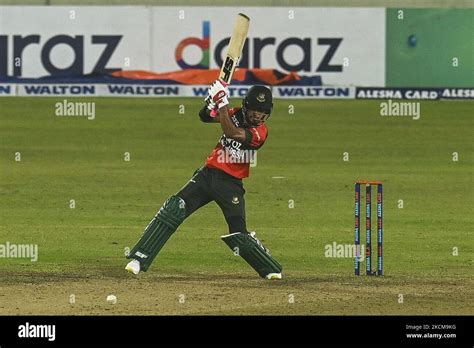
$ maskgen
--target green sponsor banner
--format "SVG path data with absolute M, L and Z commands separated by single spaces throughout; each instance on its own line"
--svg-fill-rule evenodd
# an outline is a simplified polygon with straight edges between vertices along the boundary
M 387 9 L 386 71 L 386 87 L 474 87 L 474 9 Z

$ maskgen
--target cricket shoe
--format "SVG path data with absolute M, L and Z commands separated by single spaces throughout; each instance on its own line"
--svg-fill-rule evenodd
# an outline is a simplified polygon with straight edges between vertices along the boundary
M 280 273 L 270 273 L 268 274 L 267 274 L 265 278 L 268 279 L 282 279 L 282 274 Z
M 136 275 L 139 274 L 140 270 L 140 262 L 137 260 L 132 260 L 127 264 L 125 268 L 127 271 L 132 273 Z

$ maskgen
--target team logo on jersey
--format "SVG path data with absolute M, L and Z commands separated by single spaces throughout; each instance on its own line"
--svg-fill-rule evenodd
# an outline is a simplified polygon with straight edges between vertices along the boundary
M 265 102 L 265 95 L 264 93 L 260 93 L 256 99 L 258 99 L 256 100 L 262 103 Z
M 239 198 L 235 196 L 232 198 L 232 203 L 236 205 L 237 204 L 239 204 Z

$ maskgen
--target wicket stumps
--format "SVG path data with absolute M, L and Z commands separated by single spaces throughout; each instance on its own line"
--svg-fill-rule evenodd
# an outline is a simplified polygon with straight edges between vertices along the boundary
M 365 183 L 366 189 L 366 248 L 365 252 L 366 264 L 366 275 L 383 275 L 383 187 L 382 182 L 376 181 L 356 181 L 355 184 L 355 261 L 355 275 L 360 275 L 360 257 L 361 253 L 360 246 L 360 214 L 361 210 L 360 199 L 361 198 L 360 185 Z M 372 186 L 377 186 L 377 273 L 372 271 L 372 257 L 371 216 L 371 212 L 372 198 L 371 191 Z

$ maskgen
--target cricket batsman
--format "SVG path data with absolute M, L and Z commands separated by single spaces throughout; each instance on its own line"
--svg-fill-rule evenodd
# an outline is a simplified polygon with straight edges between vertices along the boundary
M 218 80 L 211 85 L 203 107 L 198 114 L 204 123 L 220 123 L 223 133 L 218 143 L 206 160 L 205 165 L 197 170 L 185 186 L 177 193 L 169 197 L 148 225 L 137 243 L 126 258 L 133 259 L 124 267 L 127 271 L 137 274 L 141 271 L 146 271 L 166 242 L 184 220 L 198 209 L 212 201 L 216 202 L 221 209 L 228 225 L 229 234 L 222 236 L 223 240 L 235 254 L 240 256 L 264 279 L 282 279 L 282 267 L 270 254 L 268 249 L 255 237 L 255 232 L 247 231 L 243 179 L 249 176 L 250 163 L 266 140 L 268 131 L 265 123 L 271 115 L 273 105 L 271 91 L 267 87 L 258 85 L 251 87 L 242 102 L 242 107 L 229 108 L 229 92 L 225 82 Z

